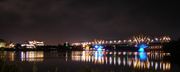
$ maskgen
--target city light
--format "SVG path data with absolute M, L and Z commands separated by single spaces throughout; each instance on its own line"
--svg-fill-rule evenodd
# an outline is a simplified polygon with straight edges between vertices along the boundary
M 140 52 L 144 52 L 144 48 L 139 48 L 138 51 Z
M 94 46 L 95 50 L 100 51 L 104 50 L 103 49 L 103 46 L 101 45 L 96 45 Z
M 136 35 L 138 36 L 133 36 L 132 38 L 121 40 L 97 40 L 90 42 L 78 42 L 70 44 L 73 46 L 75 45 L 76 46 L 85 45 L 83 44 L 93 45 L 102 44 L 100 45 L 111 44 L 109 45 L 114 44 L 125 44 L 134 45 L 144 43 L 148 44 L 151 43 L 166 43 L 171 41 L 171 38 L 168 36 L 154 37 L 147 36 L 143 35 Z
M 32 41 L 28 41 L 27 43 L 21 44 L 22 47 L 31 48 L 36 48 L 38 46 L 44 46 L 45 45 L 44 42 L 40 41 L 34 41 L 36 40 Z
M 151 39 L 150 38 L 150 37 L 142 35 L 137 35 L 139 36 L 134 36 L 133 38 L 133 42 L 137 44 L 142 43 L 149 43 Z
M 6 43 L 0 43 L 0 48 L 6 47 Z
M 148 45 L 144 43 L 142 43 L 135 46 L 140 49 L 137 50 L 140 52 L 144 52 L 144 49 L 148 47 Z

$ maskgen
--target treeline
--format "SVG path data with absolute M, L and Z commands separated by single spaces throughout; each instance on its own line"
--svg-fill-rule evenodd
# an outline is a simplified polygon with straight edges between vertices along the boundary
M 180 65 L 180 57 L 179 59 L 180 51 L 180 39 L 176 41 L 172 41 L 166 44 L 164 44 L 163 49 L 165 52 L 171 53 L 171 56 L 172 62 L 178 63 L 176 64 Z
M 17 44 L 16 43 L 15 48 L 0 48 L 1 52 L 2 50 L 9 51 L 54 51 L 52 50 L 59 51 L 82 51 L 86 49 L 84 48 L 81 47 L 83 46 L 72 46 L 68 44 L 67 46 L 67 44 L 61 45 L 54 45 L 40 46 L 35 47 L 37 48 L 32 48 L 22 47 L 21 44 Z M 129 46 L 125 44 L 123 45 L 116 44 L 112 45 L 104 45 L 103 48 L 104 49 L 108 51 L 137 51 L 138 48 L 132 47 L 134 46 Z M 94 46 L 90 46 L 91 50 L 93 50 L 91 49 L 95 47 Z

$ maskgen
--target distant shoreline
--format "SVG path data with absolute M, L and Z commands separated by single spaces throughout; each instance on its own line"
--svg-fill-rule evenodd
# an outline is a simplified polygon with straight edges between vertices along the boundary
M 0 51 L 58 51 L 62 52 L 67 51 L 97 51 L 95 50 L 65 50 L 51 49 L 22 49 L 8 48 L 2 48 L 4 49 L 0 48 Z M 134 50 L 130 49 L 120 49 L 118 50 L 104 50 L 107 51 L 126 51 L 137 52 L 139 50 L 135 49 Z M 153 50 L 148 49 L 146 50 L 147 52 L 152 51 L 165 51 L 163 49 L 159 49 Z

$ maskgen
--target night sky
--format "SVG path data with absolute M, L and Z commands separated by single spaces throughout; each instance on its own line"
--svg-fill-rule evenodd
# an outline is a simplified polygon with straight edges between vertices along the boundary
M 95 39 L 103 39 L 107 40 L 114 39 L 124 39 L 139 33 L 145 33 L 151 35 L 169 35 L 175 38 L 180 38 L 180 18 L 177 14 L 177 8 L 176 3 L 169 0 L 160 1 L 144 0 L 105 0 L 0 0 L 0 39 L 10 40 L 16 42 L 22 42 L 28 40 L 39 40 L 44 41 L 49 44 L 55 44 L 68 41 L 70 42 L 83 41 L 89 41 Z

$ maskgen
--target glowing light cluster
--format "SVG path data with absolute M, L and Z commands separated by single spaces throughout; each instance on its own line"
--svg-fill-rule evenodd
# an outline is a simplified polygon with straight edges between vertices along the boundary
M 15 46 L 15 44 L 10 42 L 0 42 L 0 48 L 14 48 Z
M 116 52 L 109 52 L 107 53 L 102 51 L 98 52 L 100 51 L 84 51 L 82 52 L 72 52 L 71 60 L 76 61 L 91 63 L 96 64 L 101 64 L 112 65 L 125 66 L 139 70 L 147 70 L 151 69 L 150 70 L 154 69 L 156 71 L 160 71 L 158 70 L 167 72 L 172 69 L 170 68 L 172 67 L 171 62 L 162 61 L 162 59 L 167 55 L 165 55 L 160 58 L 159 57 L 161 56 L 158 56 L 164 53 L 157 54 L 159 55 L 154 55 L 154 53 L 153 52 L 149 53 L 149 56 L 148 53 L 144 52 L 136 54 L 138 52 L 123 52 L 122 55 L 123 53 L 128 54 L 134 54 L 129 56 L 125 55 L 121 56 L 116 55 Z M 160 59 L 155 59 L 150 56 L 151 54 L 155 56 L 152 57 L 156 57 Z M 108 55 L 110 54 L 115 54 L 113 55 Z M 119 54 L 118 52 L 117 54 Z
M 44 46 L 45 45 L 44 42 L 40 41 L 28 41 L 28 43 L 22 44 L 21 45 L 22 47 L 31 48 L 36 48 L 38 46 Z
M 6 47 L 6 43 L 0 43 L 0 48 Z
M 96 45 L 94 46 L 95 50 L 100 51 L 104 50 L 103 49 L 103 46 L 101 45 Z
M 139 48 L 138 52 L 139 51 L 140 52 L 144 52 L 144 49 L 148 47 L 148 45 L 144 43 L 142 43 L 135 46 Z
M 136 36 L 133 37 L 133 42 L 137 44 L 142 43 L 149 43 L 151 40 L 148 36 L 140 35 Z
M 164 36 L 159 39 L 161 42 L 167 42 L 171 41 L 171 38 L 168 36 Z
M 37 61 L 35 62 L 42 61 L 44 60 L 44 53 L 40 51 L 41 52 L 37 52 L 31 51 L 29 52 L 21 52 L 21 61 L 31 61 L 29 62 L 33 61 Z
M 133 37 L 129 39 L 119 40 L 95 40 L 91 42 L 81 42 L 77 43 L 79 42 L 75 43 L 73 43 L 70 45 L 76 46 L 85 45 L 83 44 L 88 45 L 93 45 L 102 44 L 100 45 L 105 44 L 134 44 L 147 43 L 147 44 L 152 43 L 159 43 L 157 42 L 162 43 L 171 41 L 171 38 L 169 36 L 155 37 L 148 36 L 144 35 L 136 35 L 138 36 L 133 36 Z

